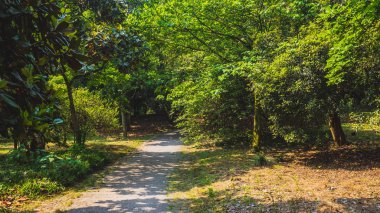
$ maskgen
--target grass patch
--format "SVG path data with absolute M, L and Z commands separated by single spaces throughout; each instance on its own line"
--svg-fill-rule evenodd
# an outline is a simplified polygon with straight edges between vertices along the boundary
M 350 123 L 345 123 L 342 125 L 347 137 L 348 141 L 354 143 L 359 144 L 357 143 L 364 144 L 362 143 L 373 144 L 380 144 L 380 126 L 376 126 L 368 124 Z
M 173 202 L 171 206 L 172 211 L 207 212 L 225 212 L 227 206 L 234 197 L 234 183 L 239 180 L 249 171 L 253 169 L 266 168 L 270 168 L 273 164 L 273 158 L 268 158 L 261 154 L 256 154 L 243 150 L 227 150 L 211 148 L 207 149 L 199 149 L 191 147 L 187 147 L 183 152 L 183 165 L 177 168 L 170 178 L 168 190 Z M 249 203 L 250 199 L 246 198 L 245 202 Z
M 3 155 L 7 154 L 13 147 L 13 144 L 9 142 L 5 141 L 6 142 L 0 141 L 0 158 Z

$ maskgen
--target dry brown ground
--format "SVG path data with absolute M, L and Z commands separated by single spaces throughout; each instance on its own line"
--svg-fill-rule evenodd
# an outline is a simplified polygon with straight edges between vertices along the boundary
M 251 161 L 255 155 L 242 151 L 226 151 L 214 149 L 189 149 L 185 151 L 187 158 L 186 167 L 179 169 L 172 179 L 171 189 L 172 195 L 176 202 L 173 208 L 178 210 L 185 209 L 194 212 L 309 212 L 380 212 L 380 148 L 359 148 L 353 146 L 341 147 L 343 148 L 324 151 L 295 151 L 271 152 L 266 154 L 279 161 L 265 166 L 259 166 Z M 188 185 L 180 184 L 189 181 Z

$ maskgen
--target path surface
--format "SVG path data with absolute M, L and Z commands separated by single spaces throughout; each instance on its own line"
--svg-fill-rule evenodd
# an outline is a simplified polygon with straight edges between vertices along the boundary
M 73 213 L 84 212 L 89 212 L 93 213 L 102 212 L 168 212 L 167 192 L 166 191 L 168 176 L 176 165 L 178 165 L 180 158 L 180 152 L 182 144 L 179 140 L 178 134 L 174 133 L 167 133 L 144 143 L 144 144 L 135 155 L 129 158 L 114 168 L 114 170 L 105 178 L 104 183 L 99 189 L 85 192 L 82 196 L 74 200 L 72 206 L 70 206 L 67 212 Z

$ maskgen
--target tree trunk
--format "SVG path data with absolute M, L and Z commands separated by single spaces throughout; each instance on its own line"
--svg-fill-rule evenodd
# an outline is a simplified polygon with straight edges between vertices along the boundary
M 64 130 L 63 137 L 63 144 L 66 145 L 67 145 L 67 133 L 65 132 L 67 132 L 64 128 L 63 132 Z
M 71 85 L 65 85 L 67 86 L 67 90 L 69 102 L 69 107 L 70 111 L 72 128 L 74 135 L 74 142 L 78 144 L 82 144 L 83 143 L 82 139 L 82 135 L 81 133 L 77 115 L 73 98 L 72 90 Z
M 126 114 L 128 113 L 123 112 L 123 109 L 120 109 L 121 113 L 122 126 L 123 134 L 123 138 L 127 138 L 128 134 L 128 127 L 127 120 L 127 116 Z
M 15 150 L 18 149 L 18 142 L 14 137 L 13 141 L 13 145 Z
M 261 110 L 256 101 L 256 93 L 254 96 L 254 108 L 253 127 L 253 143 L 252 145 L 254 150 L 259 151 L 262 145 L 262 138 L 261 117 L 260 119 L 261 114 Z
M 69 80 L 66 75 L 66 71 L 65 66 L 64 64 L 61 64 L 62 67 L 61 74 L 64 79 L 67 90 L 68 100 L 69 98 L 69 106 L 71 121 L 71 125 L 74 135 L 74 142 L 78 144 L 80 144 L 84 143 L 80 129 L 80 125 L 79 124 L 77 115 L 76 111 L 73 97 L 72 90 L 71 82 Z
M 336 112 L 335 112 L 329 115 L 329 126 L 333 139 L 335 145 L 339 146 L 347 144 L 347 142 L 345 134 L 342 127 L 340 117 L 338 113 Z

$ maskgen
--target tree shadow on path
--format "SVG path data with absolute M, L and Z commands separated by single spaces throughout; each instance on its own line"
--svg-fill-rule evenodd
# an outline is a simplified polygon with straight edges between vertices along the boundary
M 97 190 L 84 193 L 82 197 L 76 199 L 68 212 L 167 212 L 169 205 L 167 199 L 167 176 L 172 172 L 173 168 L 177 166 L 181 156 L 180 152 L 182 144 L 178 139 L 178 134 L 174 133 L 168 133 L 151 141 L 147 141 L 140 151 L 123 163 L 115 167 L 113 171 L 104 180 L 104 184 Z

